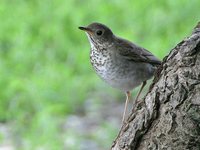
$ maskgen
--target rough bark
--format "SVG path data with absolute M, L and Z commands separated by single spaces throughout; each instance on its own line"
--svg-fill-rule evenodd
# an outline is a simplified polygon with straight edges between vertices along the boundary
M 140 104 L 137 104 L 128 118 L 126 123 L 123 124 L 118 136 L 114 142 L 111 149 L 114 150 L 200 150 L 200 22 L 193 31 L 192 35 L 180 42 L 163 60 L 163 62 L 156 74 L 153 82 L 147 94 L 144 99 L 142 99 Z

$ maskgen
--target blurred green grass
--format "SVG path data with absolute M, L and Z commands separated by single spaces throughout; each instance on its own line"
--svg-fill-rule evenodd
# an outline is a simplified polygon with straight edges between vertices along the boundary
M 70 0 L 5 0 L 0 0 L 0 17 L 1 21 L 0 26 L 0 122 L 12 122 L 14 133 L 24 141 L 22 148 L 29 148 L 36 147 L 41 144 L 52 149 L 62 149 L 63 145 L 59 136 L 60 132 L 58 128 L 61 118 L 76 112 L 83 104 L 85 100 L 91 97 L 95 91 L 110 92 L 114 95 L 118 93 L 118 91 L 113 92 L 111 88 L 103 83 L 96 75 L 92 69 L 89 60 L 89 44 L 86 37 L 77 27 L 81 25 L 87 25 L 92 22 L 97 21 L 105 24 L 112 28 L 114 33 L 130 40 L 148 49 L 161 59 L 181 40 L 189 34 L 191 30 L 200 19 L 199 8 L 200 4 L 200 0 L 175 0 L 158 1 L 154 0 L 128 1 L 113 0 L 109 1 L 101 0 L 92 1 Z M 101 90 L 105 88 L 109 90 Z

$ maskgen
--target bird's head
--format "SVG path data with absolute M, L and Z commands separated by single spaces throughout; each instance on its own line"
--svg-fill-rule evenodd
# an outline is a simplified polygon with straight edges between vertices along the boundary
M 89 41 L 92 47 L 93 46 L 99 46 L 106 47 L 112 44 L 113 34 L 111 30 L 106 26 L 100 23 L 91 23 L 91 24 L 85 27 L 79 27 L 79 29 L 85 31 L 88 37 Z

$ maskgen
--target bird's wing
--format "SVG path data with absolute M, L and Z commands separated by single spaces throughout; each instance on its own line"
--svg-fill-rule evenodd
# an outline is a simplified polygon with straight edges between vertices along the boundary
M 123 56 L 124 56 L 124 58 L 132 61 L 139 62 L 144 62 L 149 63 L 153 65 L 160 65 L 161 63 L 162 62 L 151 53 L 147 50 L 136 45 L 126 40 L 119 38 L 118 37 L 116 41 L 117 45 L 118 53 Z

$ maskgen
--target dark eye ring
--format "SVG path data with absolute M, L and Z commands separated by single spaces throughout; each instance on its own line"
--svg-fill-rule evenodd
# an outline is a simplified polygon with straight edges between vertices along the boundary
M 99 36 L 102 35 L 103 31 L 99 30 L 95 33 Z

